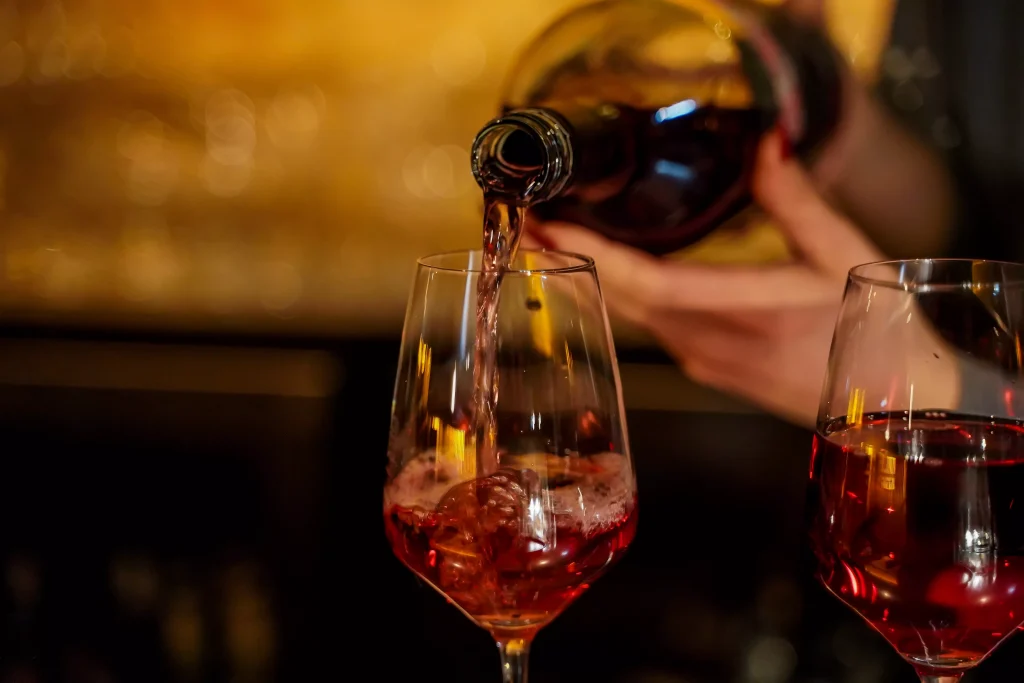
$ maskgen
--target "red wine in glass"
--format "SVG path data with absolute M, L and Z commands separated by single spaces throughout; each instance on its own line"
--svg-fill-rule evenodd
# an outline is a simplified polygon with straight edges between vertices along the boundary
M 914 664 L 937 671 L 974 666 L 1024 623 L 1024 423 L 967 415 L 938 413 L 913 416 L 903 413 L 865 415 L 857 425 L 841 419 L 825 425 L 815 437 L 811 475 L 813 508 L 812 539 L 819 565 L 817 574 L 822 583 L 884 636 L 901 655 Z
M 606 454 L 587 458 L 546 456 L 551 465 L 546 483 L 534 470 L 502 469 L 486 477 L 463 482 L 444 492 L 434 505 L 423 499 L 421 482 L 424 474 L 437 465 L 428 458 L 410 463 L 388 491 L 390 505 L 385 514 L 386 530 L 394 552 L 408 567 L 444 595 L 476 623 L 493 632 L 515 632 L 520 638 L 525 631 L 536 630 L 560 613 L 625 552 L 636 532 L 636 502 L 621 455 Z M 554 501 L 553 527 L 542 534 L 529 533 L 531 492 L 543 487 L 545 498 Z M 590 502 L 588 506 L 578 505 L 581 497 Z

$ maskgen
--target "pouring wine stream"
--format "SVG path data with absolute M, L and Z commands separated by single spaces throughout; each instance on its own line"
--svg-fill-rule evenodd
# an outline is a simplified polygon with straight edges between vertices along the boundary
M 475 348 L 474 353 L 474 424 L 478 475 L 487 476 L 499 468 L 495 414 L 499 391 L 497 364 L 498 317 L 502 279 L 514 260 L 521 240 L 527 210 L 539 189 L 549 185 L 552 174 L 561 171 L 550 152 L 550 146 L 537 123 L 525 117 L 510 116 L 506 119 L 499 119 L 479 135 L 474 147 L 474 174 L 483 190 L 484 200 L 482 271 L 478 283 Z

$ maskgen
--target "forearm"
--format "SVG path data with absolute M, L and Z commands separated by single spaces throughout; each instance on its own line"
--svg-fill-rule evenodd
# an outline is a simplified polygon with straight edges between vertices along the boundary
M 824 163 L 833 165 L 828 171 L 829 192 L 838 207 L 862 228 L 883 251 L 893 257 L 923 257 L 941 255 L 950 242 L 955 212 L 955 195 L 952 177 L 941 158 L 920 141 L 891 115 L 882 104 L 857 84 L 849 88 L 846 123 L 834 142 L 836 149 L 829 151 Z

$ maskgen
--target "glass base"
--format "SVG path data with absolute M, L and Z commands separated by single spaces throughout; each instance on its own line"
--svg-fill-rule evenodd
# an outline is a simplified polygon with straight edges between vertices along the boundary
M 945 656 L 932 657 L 927 660 L 921 658 L 909 657 L 904 657 L 914 668 L 923 683 L 956 683 L 971 668 L 978 663 L 978 659 L 974 657 L 958 657 L 952 653 Z
M 978 657 L 959 657 L 952 653 L 943 656 L 931 657 L 927 659 L 905 656 L 905 658 L 919 673 L 938 676 L 953 675 L 961 675 L 978 663 Z

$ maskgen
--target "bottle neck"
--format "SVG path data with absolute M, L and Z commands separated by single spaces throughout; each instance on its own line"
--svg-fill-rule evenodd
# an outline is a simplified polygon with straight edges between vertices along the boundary
M 615 195 L 625 187 L 636 166 L 635 142 L 636 112 L 630 108 L 607 103 L 594 105 L 573 100 L 545 102 L 543 107 L 515 109 L 486 125 L 476 137 L 472 150 L 472 169 L 478 183 L 484 190 L 525 203 L 544 202 L 570 193 L 590 202 L 599 201 Z
M 557 196 L 568 186 L 573 172 L 574 161 L 569 126 L 562 118 L 548 110 L 540 108 L 528 108 L 512 111 L 488 123 L 478 134 L 473 142 L 471 154 L 472 171 L 480 187 L 487 193 L 493 193 L 523 204 L 547 200 Z

